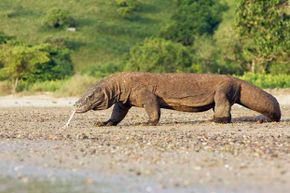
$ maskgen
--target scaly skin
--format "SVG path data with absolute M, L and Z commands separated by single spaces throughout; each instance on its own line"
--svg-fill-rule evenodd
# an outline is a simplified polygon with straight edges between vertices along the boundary
M 210 109 L 214 109 L 214 121 L 220 123 L 227 123 L 231 122 L 231 106 L 236 103 L 240 104 L 248 108 L 258 112 L 266 116 L 272 121 L 280 121 L 281 115 L 279 104 L 276 98 L 261 89 L 246 82 L 230 76 L 222 75 L 201 74 L 179 73 L 158 74 L 150 73 L 120 73 L 110 76 L 99 82 L 94 86 L 82 97 L 77 101 L 75 105 L 77 113 L 83 113 L 92 110 L 100 110 L 108 108 L 115 104 L 111 117 L 107 122 L 97 123 L 97 126 L 111 126 L 116 125 L 122 121 L 132 106 L 143 107 L 147 113 L 149 117 L 148 125 L 155 125 L 159 122 L 160 114 L 160 108 L 163 108 L 187 112 L 199 112 L 206 111 Z

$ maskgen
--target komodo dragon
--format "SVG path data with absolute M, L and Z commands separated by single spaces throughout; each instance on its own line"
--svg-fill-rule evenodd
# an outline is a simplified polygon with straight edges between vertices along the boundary
M 180 73 L 168 73 L 164 74 L 130 72 L 126 73 L 118 73 L 110 76 L 102 80 L 88 90 L 86 94 L 75 103 L 75 113 L 84 113 L 90 110 L 101 110 L 110 108 L 115 103 L 111 117 L 108 121 L 97 123 L 98 126 L 109 126 L 116 125 L 122 121 L 132 106 L 140 107 L 144 108 L 149 117 L 148 125 L 155 125 L 159 122 L 160 116 L 160 108 L 170 109 L 179 111 L 190 112 L 202 112 L 210 109 L 214 109 L 214 121 L 220 123 L 227 123 L 231 122 L 231 106 L 236 103 L 255 111 L 259 112 L 267 117 L 272 121 L 280 122 L 281 114 L 279 104 L 276 98 L 259 88 L 239 79 L 225 75 L 200 74 Z

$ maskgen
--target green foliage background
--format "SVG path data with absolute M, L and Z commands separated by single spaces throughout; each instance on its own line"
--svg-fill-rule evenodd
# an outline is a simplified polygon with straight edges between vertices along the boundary
M 192 69 L 192 58 L 190 52 L 181 44 L 172 42 L 172 41 L 159 38 L 144 39 L 146 40 L 140 45 L 138 45 L 132 48 L 130 52 L 128 57 L 128 61 L 124 69 L 130 71 L 155 72 L 161 73 L 168 72 L 190 72 Z
M 32 63 L 31 68 L 25 68 L 22 74 L 18 76 L 21 80 L 19 88 L 24 89 L 41 90 L 41 86 L 53 91 L 61 86 L 60 80 L 67 81 L 67 78 L 74 74 L 83 74 L 98 78 L 119 71 L 127 70 L 132 71 L 173 72 L 182 72 L 219 73 L 233 74 L 253 80 L 258 80 L 257 76 L 265 82 L 275 82 L 276 87 L 284 87 L 288 85 L 284 83 L 290 73 L 290 43 L 289 2 L 285 0 L 251 1 L 247 0 L 107 0 L 88 0 L 84 1 L 74 0 L 63 1 L 55 0 L 45 1 L 23 0 L 0 0 L 0 45 L 10 46 L 13 51 L 23 49 L 23 52 L 32 52 Z M 15 69 L 8 79 L 7 68 L 7 56 L 3 56 L 3 51 L 0 60 L 0 79 L 7 81 L 15 76 Z M 274 85 L 256 83 L 261 87 L 274 87 Z M 42 58 L 41 52 L 48 58 L 44 61 L 38 59 Z M 281 81 L 273 81 L 270 77 L 275 77 Z

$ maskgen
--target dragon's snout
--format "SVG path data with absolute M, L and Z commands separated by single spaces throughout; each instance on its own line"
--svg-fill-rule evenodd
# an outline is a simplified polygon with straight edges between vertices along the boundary
M 75 102 L 75 104 L 73 106 L 77 114 L 78 113 L 83 113 L 88 111 L 88 107 L 85 105 L 83 105 L 80 101 L 79 101 Z
M 77 101 L 75 103 L 73 106 L 74 106 L 76 113 L 84 113 L 91 110 L 98 109 L 99 109 L 100 105 L 102 108 L 102 104 L 105 103 L 104 98 L 104 94 L 101 89 L 102 88 L 97 88 L 99 89 L 95 89 L 92 91 L 90 90 L 83 96 Z

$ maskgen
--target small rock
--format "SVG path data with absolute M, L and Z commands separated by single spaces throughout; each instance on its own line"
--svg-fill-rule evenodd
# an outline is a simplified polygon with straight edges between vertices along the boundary
M 66 29 L 68 30 L 66 31 L 72 32 L 76 32 L 76 28 L 74 27 L 70 27 Z

